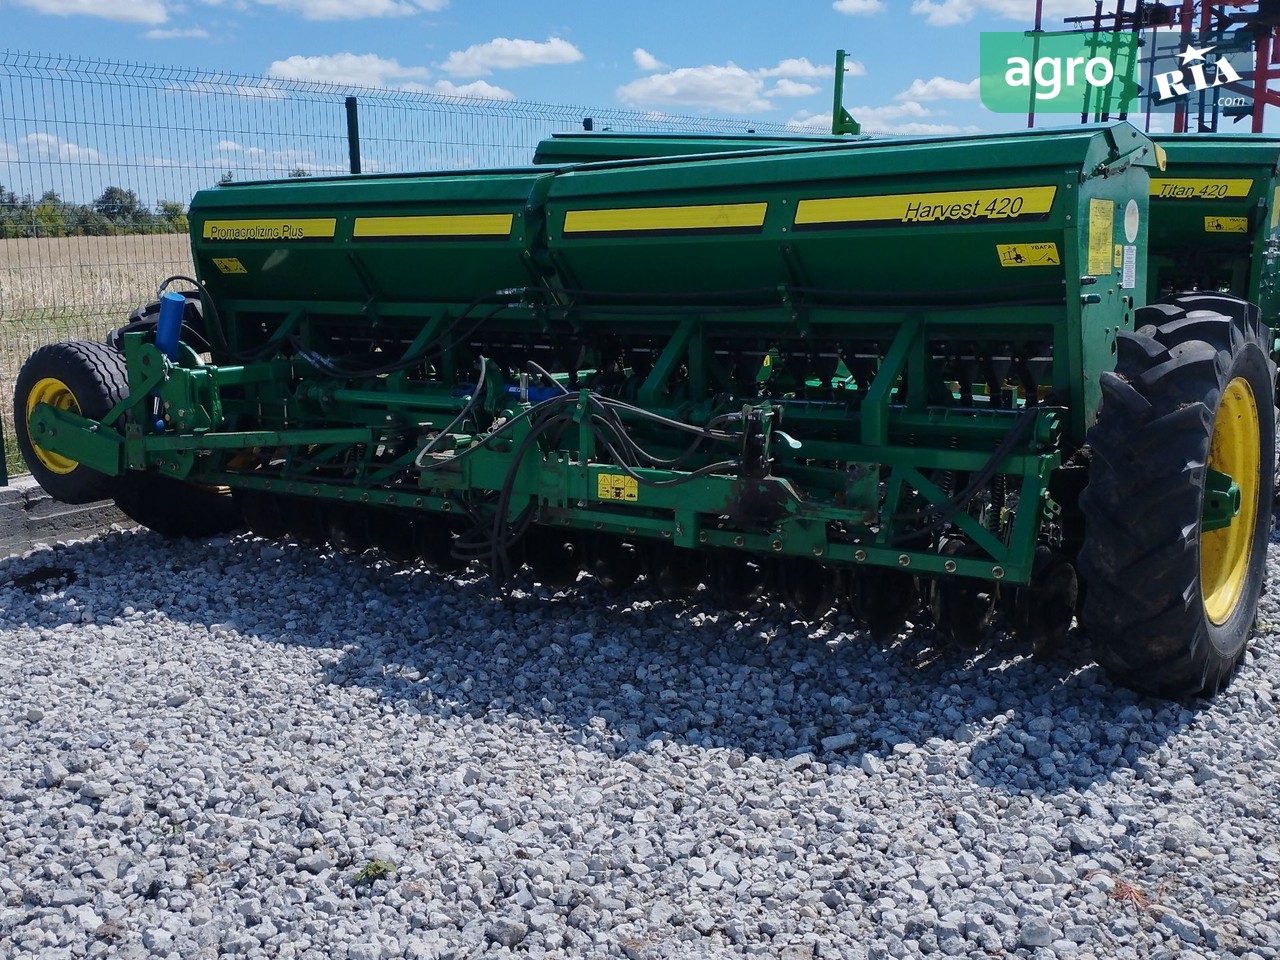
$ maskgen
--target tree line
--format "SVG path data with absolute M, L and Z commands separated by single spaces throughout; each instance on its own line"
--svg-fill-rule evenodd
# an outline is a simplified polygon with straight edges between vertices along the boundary
M 159 200 L 154 211 L 141 202 L 134 191 L 110 185 L 90 204 L 79 204 L 63 201 L 55 191 L 47 191 L 38 198 L 28 195 L 20 197 L 0 184 L 0 239 L 43 237 L 54 238 L 73 236 L 105 236 L 135 234 L 185 233 L 189 226 L 185 205 L 180 201 Z

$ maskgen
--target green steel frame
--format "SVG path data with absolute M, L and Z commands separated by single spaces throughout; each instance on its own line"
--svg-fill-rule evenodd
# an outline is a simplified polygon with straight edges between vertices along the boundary
M 544 159 L 600 154 L 611 160 L 515 170 L 238 185 L 199 194 L 189 215 L 214 356 L 203 364 L 188 347 L 172 362 L 140 333 L 124 337 L 130 396 L 98 422 L 40 405 L 29 424 L 39 445 L 113 476 L 146 469 L 187 481 L 427 515 L 478 515 L 514 525 L 531 510 L 540 525 L 703 548 L 1022 583 L 1031 581 L 1037 546 L 1071 536 L 1050 486 L 1084 442 L 1099 407 L 1099 376 L 1114 365 L 1115 341 L 1148 297 L 1148 228 L 1154 272 L 1165 264 L 1150 186 L 1164 160 L 1147 137 L 1125 123 L 1057 132 L 931 140 L 743 143 L 722 137 L 712 153 L 669 138 L 570 138 L 544 147 Z M 716 435 L 677 467 L 621 466 L 605 451 L 611 415 L 645 448 L 673 461 L 687 445 L 680 430 Z M 942 519 L 975 548 L 944 556 L 928 534 Z M 552 361 L 554 384 L 518 376 L 527 358 Z M 1250 220 L 1254 254 L 1267 251 L 1271 233 Z M 400 368 L 362 375 L 351 358 Z M 1265 270 L 1249 289 L 1266 300 L 1272 281 Z M 538 427 L 543 412 L 558 416 L 554 433 Z M 982 496 L 961 495 L 975 477 L 984 481 Z

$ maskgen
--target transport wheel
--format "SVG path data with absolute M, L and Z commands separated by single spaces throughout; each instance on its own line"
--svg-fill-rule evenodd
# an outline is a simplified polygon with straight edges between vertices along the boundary
M 206 538 L 242 529 L 244 524 L 236 504 L 230 493 L 216 489 L 146 472 L 131 471 L 119 479 L 114 491 L 114 500 L 120 511 L 139 524 L 165 537 L 174 538 Z
M 1092 456 L 1088 486 L 1080 499 L 1087 529 L 1078 568 L 1087 590 L 1082 613 L 1097 659 L 1118 682 L 1145 693 L 1170 697 L 1213 695 L 1231 675 L 1244 652 L 1263 585 L 1274 486 L 1275 442 L 1275 367 L 1268 357 L 1269 332 L 1253 305 L 1222 295 L 1185 295 L 1138 310 L 1134 334 L 1119 333 L 1117 369 L 1102 376 L 1102 409 L 1089 437 Z
M 29 419 L 38 404 L 43 403 L 97 420 L 105 416 L 127 393 L 127 379 L 123 357 L 106 345 L 87 341 L 69 341 L 40 347 L 30 356 L 18 374 L 13 401 L 16 439 L 20 450 L 35 479 L 55 500 L 71 504 L 83 504 L 110 498 L 116 490 L 117 479 L 94 470 L 69 457 L 41 448 L 29 434 Z

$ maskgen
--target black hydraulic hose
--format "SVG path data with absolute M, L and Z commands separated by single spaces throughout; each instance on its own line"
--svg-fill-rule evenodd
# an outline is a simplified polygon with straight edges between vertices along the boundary
M 983 466 L 971 479 L 967 486 L 943 504 L 915 514 L 894 516 L 894 520 L 916 518 L 927 521 L 925 526 L 899 535 L 889 539 L 889 544 L 895 546 L 915 540 L 944 528 L 969 502 L 996 474 L 1000 464 L 1014 448 L 1037 418 L 1038 412 L 1037 408 L 1027 408 L 1021 415 Z

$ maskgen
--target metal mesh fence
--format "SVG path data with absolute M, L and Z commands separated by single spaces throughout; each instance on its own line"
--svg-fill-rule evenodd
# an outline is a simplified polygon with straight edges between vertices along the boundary
M 528 164 L 538 141 L 555 132 L 581 128 L 582 118 L 591 117 L 597 129 L 726 133 L 786 131 L 784 125 L 595 108 L 449 97 L 408 90 L 374 89 L 97 60 L 0 52 L 0 385 L 9 470 L 22 469 L 14 451 L 10 400 L 16 371 L 34 346 L 55 340 L 102 337 L 171 274 L 191 272 L 185 208 L 193 193 L 221 181 L 349 172 L 346 97 L 357 98 L 362 171 L 366 173 L 482 168 Z

